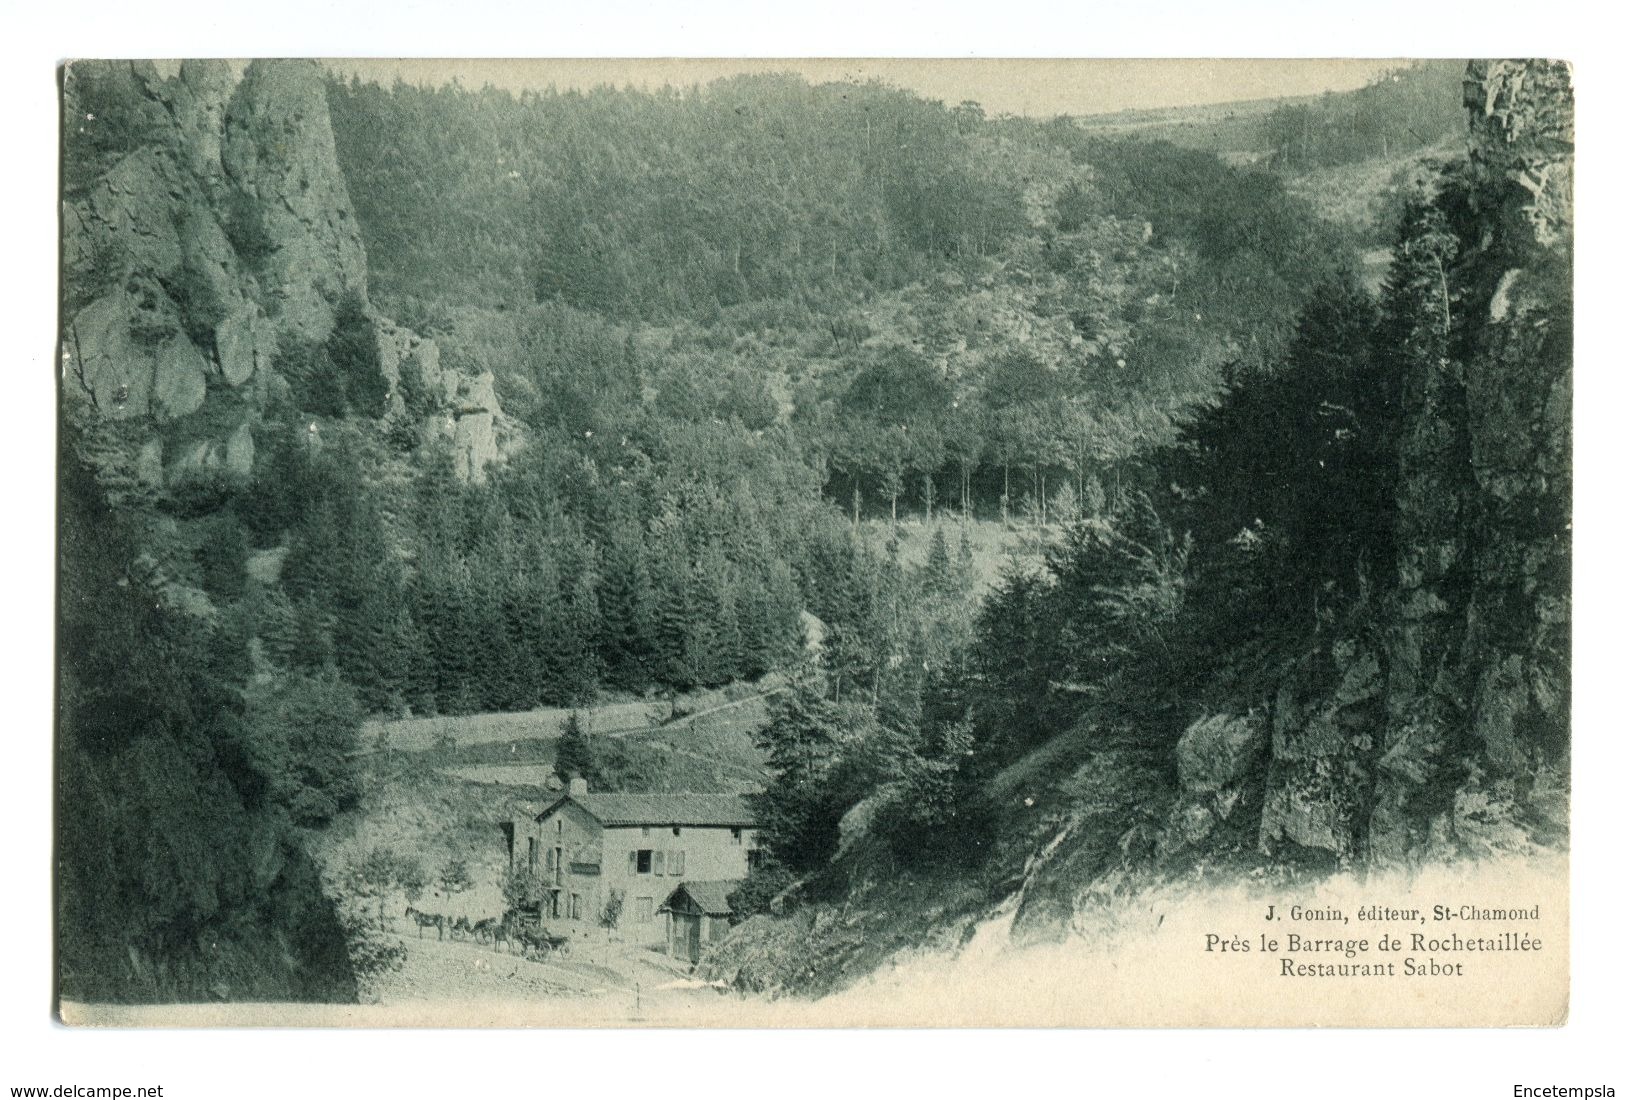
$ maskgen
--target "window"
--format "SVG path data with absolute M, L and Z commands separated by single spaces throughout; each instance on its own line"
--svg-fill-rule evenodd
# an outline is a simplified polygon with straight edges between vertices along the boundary
M 743 843 L 742 828 L 731 828 L 731 842 L 735 845 L 740 845 Z
M 649 874 L 652 870 L 652 861 L 653 853 L 651 849 L 640 849 L 634 853 L 636 874 Z
M 556 919 L 560 917 L 560 895 L 558 891 L 553 891 L 549 900 L 549 917 Z
M 680 876 L 685 873 L 686 859 L 686 850 L 674 850 L 669 853 L 668 864 L 668 873 L 674 876 Z
M 672 834 L 674 837 L 681 836 L 681 826 L 672 826 Z
M 582 919 L 582 896 L 578 893 L 572 893 L 570 903 L 570 919 L 578 921 Z
M 536 873 L 540 856 L 539 839 L 536 837 L 528 837 L 528 866 L 529 870 L 532 874 Z
M 754 870 L 761 866 L 761 850 L 753 848 L 747 850 L 746 857 L 747 869 Z
M 643 826 L 641 829 L 641 835 L 646 838 L 651 835 L 651 830 L 649 826 Z
M 636 922 L 642 924 L 650 923 L 653 919 L 653 898 L 648 896 L 635 898 L 634 914 Z

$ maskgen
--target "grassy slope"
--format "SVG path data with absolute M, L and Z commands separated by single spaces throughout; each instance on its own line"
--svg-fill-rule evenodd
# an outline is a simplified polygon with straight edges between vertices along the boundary
M 1013 563 L 1035 561 L 1045 547 L 1060 537 L 1060 528 L 1054 525 L 1041 529 L 1022 521 L 1013 521 L 1009 526 L 996 520 L 972 519 L 968 526 L 973 558 L 973 597 L 979 598 L 989 592 Z M 896 529 L 900 562 L 907 568 L 919 567 L 925 563 L 932 542 L 933 526 L 927 526 L 919 516 L 900 519 Z M 962 526 L 957 514 L 943 512 L 932 522 L 943 531 L 950 554 L 957 562 Z M 892 532 L 889 520 L 865 519 L 861 528 L 864 538 L 876 552 L 883 552 Z
M 1384 223 L 1394 192 L 1415 175 L 1425 160 L 1450 156 L 1455 150 L 1446 142 L 1426 149 L 1390 158 L 1374 158 L 1350 164 L 1317 169 L 1284 178 L 1289 192 L 1308 201 L 1323 220 L 1339 225 L 1375 230 L 1382 241 L 1391 238 L 1393 227 Z
M 1277 108 L 1311 101 L 1315 97 L 1291 97 L 1151 110 L 1128 111 L 1075 119 L 1075 126 L 1091 135 L 1103 137 L 1135 137 L 1147 140 L 1163 140 L 1182 147 L 1211 152 L 1233 160 L 1268 156 L 1264 132 L 1265 119 Z

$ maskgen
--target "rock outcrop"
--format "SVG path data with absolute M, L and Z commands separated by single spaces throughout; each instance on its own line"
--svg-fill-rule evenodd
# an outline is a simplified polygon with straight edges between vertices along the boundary
M 1567 831 L 1562 798 L 1548 798 L 1568 769 L 1572 366 L 1571 319 L 1573 104 L 1568 68 L 1558 61 L 1474 61 L 1464 80 L 1470 159 L 1451 196 L 1467 204 L 1437 247 L 1441 310 L 1436 323 L 1407 342 L 1396 491 L 1397 583 L 1330 652 L 1309 655 L 1285 678 L 1271 715 L 1273 733 L 1261 839 L 1267 850 L 1286 842 L 1348 858 L 1406 860 L 1458 849 L 1502 825 L 1557 840 Z
M 256 257 L 264 308 L 283 328 L 309 339 L 323 339 L 333 326 L 333 305 L 348 293 L 366 297 L 366 258 L 347 190 L 337 162 L 322 73 L 312 60 L 251 64 L 225 110 L 221 161 L 231 185 L 236 214 L 259 223 L 248 231 L 263 236 L 263 252 Z
M 256 61 L 240 72 L 222 61 L 186 62 L 167 77 L 149 63 L 87 62 L 70 67 L 65 92 L 70 130 L 63 245 L 65 282 L 64 399 L 100 418 L 145 431 L 126 458 L 145 482 L 172 485 L 207 471 L 243 478 L 251 474 L 262 414 L 282 385 L 276 367 L 279 351 L 291 341 L 318 346 L 330 335 L 341 303 L 358 302 L 378 333 L 381 371 L 397 391 L 403 361 L 426 383 L 412 408 L 396 397 L 386 415 L 414 417 L 424 442 L 448 435 L 462 476 L 478 479 L 495 456 L 500 412 L 490 378 L 468 378 L 441 368 L 434 342 L 393 324 L 367 305 L 367 257 L 335 153 L 322 70 L 309 61 Z

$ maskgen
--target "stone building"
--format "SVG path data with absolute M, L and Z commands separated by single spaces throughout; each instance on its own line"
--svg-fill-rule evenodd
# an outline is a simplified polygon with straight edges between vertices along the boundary
M 503 824 L 510 869 L 530 875 L 543 918 L 549 925 L 593 929 L 613 918 L 613 926 L 627 941 L 671 948 L 674 909 L 667 902 L 685 885 L 695 886 L 684 897 L 699 896 L 714 910 L 718 894 L 725 900 L 722 913 L 700 914 L 705 921 L 725 915 L 726 892 L 754 866 L 758 857 L 756 823 L 744 796 L 715 794 L 590 793 L 584 780 L 575 779 L 568 790 L 538 814 Z M 690 902 L 678 899 L 686 936 Z

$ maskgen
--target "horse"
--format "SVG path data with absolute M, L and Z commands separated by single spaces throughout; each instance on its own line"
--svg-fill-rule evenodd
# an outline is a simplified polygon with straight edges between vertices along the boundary
M 437 938 L 444 939 L 446 918 L 438 914 L 423 912 L 408 905 L 405 915 L 416 922 L 421 940 L 425 927 L 432 926 L 437 929 Z
M 458 916 L 453 923 L 451 927 L 451 933 L 454 939 L 458 938 L 459 936 L 466 937 L 470 936 L 472 932 L 472 926 L 466 916 Z
M 485 943 L 491 941 L 493 937 L 493 930 L 498 924 L 497 918 L 487 917 L 474 922 L 470 929 L 470 933 L 473 939 L 480 943 Z
M 539 957 L 545 957 L 548 952 L 550 944 L 544 935 L 538 930 L 533 930 L 527 927 L 520 925 L 513 930 L 513 939 L 520 947 L 520 952 L 523 957 L 530 958 L 532 950 L 536 949 Z

